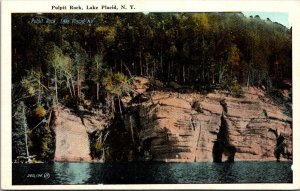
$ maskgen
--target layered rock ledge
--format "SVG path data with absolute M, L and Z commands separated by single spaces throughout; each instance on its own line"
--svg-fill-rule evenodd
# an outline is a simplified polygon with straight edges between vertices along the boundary
M 260 89 L 250 88 L 244 88 L 245 97 L 241 98 L 237 98 L 231 97 L 228 93 L 219 91 L 205 95 L 194 93 L 161 92 L 159 91 L 144 93 L 148 100 L 141 102 L 138 106 L 139 127 L 133 127 L 139 129 L 138 136 L 141 144 L 149 153 L 154 161 L 168 161 L 187 162 L 210 161 L 220 162 L 224 161 L 245 160 L 275 160 L 274 153 L 276 146 L 277 138 L 274 132 L 284 137 L 285 152 L 292 153 L 292 121 L 290 117 L 283 113 L 283 109 L 271 102 L 264 100 L 264 93 Z
M 133 97 L 123 97 L 122 100 L 127 111 L 123 119 L 124 125 L 128 135 L 132 138 L 131 143 L 139 153 L 139 157 L 135 157 L 132 149 L 127 152 L 128 160 L 146 160 L 174 162 L 195 162 L 212 161 L 217 162 L 241 160 L 276 160 L 275 155 L 280 152 L 287 158 L 292 156 L 292 118 L 284 113 L 284 109 L 267 98 L 264 91 L 258 88 L 243 88 L 244 96 L 240 98 L 232 97 L 227 91 L 214 91 L 208 94 L 192 93 L 180 93 L 176 91 L 147 91 L 147 80 L 140 78 L 136 86 L 137 92 Z M 98 119 L 87 114 L 83 117 L 77 116 L 63 108 L 57 113 L 54 127 L 56 135 L 56 142 L 55 161 L 91 161 L 89 136 L 92 132 L 105 130 L 104 119 Z

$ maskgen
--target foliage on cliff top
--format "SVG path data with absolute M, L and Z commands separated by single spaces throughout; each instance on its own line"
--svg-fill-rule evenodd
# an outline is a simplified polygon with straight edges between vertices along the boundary
M 102 78 L 102 84 L 107 92 L 112 94 L 118 97 L 125 93 L 130 93 L 128 92 L 132 91 L 131 84 L 128 78 L 122 73 L 118 72 L 116 73 L 108 72 L 107 75 Z

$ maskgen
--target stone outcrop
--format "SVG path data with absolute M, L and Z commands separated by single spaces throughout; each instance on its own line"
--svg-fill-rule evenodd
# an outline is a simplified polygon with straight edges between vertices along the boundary
M 91 161 L 90 152 L 90 144 L 89 140 L 88 133 L 94 132 L 94 131 L 103 127 L 103 122 L 100 120 L 98 120 L 92 116 L 88 115 L 77 116 L 65 108 L 58 107 L 53 109 L 53 127 L 56 137 L 56 147 L 55 152 L 54 161 Z
M 274 153 L 286 154 L 291 155 L 292 151 L 292 118 L 284 113 L 284 108 L 272 102 L 261 89 L 251 87 L 243 89 L 245 95 L 241 98 L 232 97 L 228 91 L 215 91 L 206 95 L 198 93 L 182 93 L 170 90 L 148 90 L 149 82 L 146 78 L 135 78 L 134 85 L 136 89 L 132 97 L 128 96 L 122 98 L 125 114 L 122 118 L 129 141 L 123 144 L 131 147 L 127 150 L 121 149 L 122 155 L 127 155 L 128 160 L 147 160 L 175 162 L 193 162 L 212 161 L 217 162 L 241 160 L 276 160 Z M 60 109 L 58 113 L 54 109 L 54 128 L 56 135 L 56 142 L 55 161 L 91 161 L 90 150 L 90 144 L 88 134 L 104 130 L 108 120 L 90 115 L 75 115 L 65 109 Z M 121 141 L 125 138 L 117 138 Z M 121 142 L 118 147 L 122 147 Z
M 264 93 L 262 90 L 254 88 L 244 88 L 245 96 L 242 98 L 234 98 L 227 92 L 218 91 L 205 95 L 194 93 L 185 94 L 170 92 L 153 91 L 144 93 L 149 100 L 144 100 L 137 106 L 139 123 L 135 122 L 135 129 L 139 129 L 137 137 L 141 146 L 146 153 L 149 153 L 153 160 L 160 161 L 175 161 L 182 162 L 186 161 L 190 162 L 197 161 L 216 161 L 214 162 L 241 160 L 275 160 L 274 153 L 276 146 L 276 137 L 273 132 L 275 130 L 285 137 L 284 145 L 288 152 L 292 153 L 292 121 L 290 117 L 283 113 L 283 109 L 271 102 L 270 100 L 266 101 Z

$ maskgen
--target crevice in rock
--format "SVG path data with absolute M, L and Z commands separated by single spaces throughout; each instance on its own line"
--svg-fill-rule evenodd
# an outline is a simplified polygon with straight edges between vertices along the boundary
M 213 156 L 213 162 L 219 163 L 222 162 L 223 155 L 227 156 L 227 158 L 226 162 L 234 162 L 234 157 L 236 152 L 236 148 L 231 143 L 230 145 L 229 138 L 228 125 L 225 119 L 224 112 L 221 117 L 221 124 L 220 129 L 217 135 L 217 139 L 214 143 L 212 152 Z
M 269 127 L 268 132 L 273 132 L 276 138 L 276 144 L 274 150 L 274 155 L 276 159 L 277 162 L 279 162 L 282 155 L 284 158 L 291 159 L 292 154 L 287 150 L 287 146 L 285 142 L 285 138 L 286 139 L 281 133 L 278 133 L 277 129 L 274 130 L 270 128 Z
M 227 106 L 227 102 L 226 104 L 225 99 L 224 99 L 220 101 L 220 105 L 222 106 L 223 110 L 223 112 L 227 113 L 228 111 Z
M 278 121 L 286 123 L 292 124 L 292 121 L 288 119 L 281 119 L 274 117 L 269 116 L 268 119 L 276 121 Z
M 142 143 L 142 149 L 145 151 L 150 152 L 151 146 L 151 145 L 153 138 L 149 138 L 145 139 Z

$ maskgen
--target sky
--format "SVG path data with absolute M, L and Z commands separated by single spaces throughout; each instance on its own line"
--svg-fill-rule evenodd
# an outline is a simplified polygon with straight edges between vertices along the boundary
M 255 15 L 259 15 L 261 19 L 266 20 L 268 17 L 271 21 L 276 22 L 277 22 L 289 28 L 291 27 L 291 23 L 289 21 L 288 13 L 276 12 L 243 12 L 244 15 L 248 17 L 252 15 L 254 17 Z

